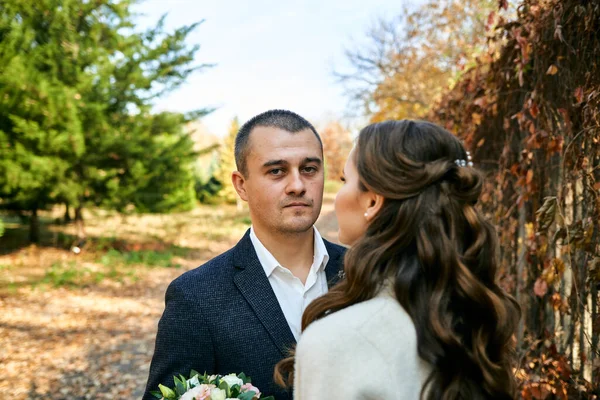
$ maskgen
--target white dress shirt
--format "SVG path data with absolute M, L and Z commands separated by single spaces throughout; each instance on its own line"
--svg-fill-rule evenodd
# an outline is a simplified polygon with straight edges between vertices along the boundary
M 302 315 L 307 306 L 315 299 L 328 291 L 327 280 L 325 272 L 325 268 L 329 259 L 329 255 L 319 232 L 314 226 L 314 249 L 313 262 L 304 285 L 299 278 L 292 274 L 290 270 L 282 266 L 260 241 L 251 227 L 250 237 L 259 260 L 266 274 L 290 328 L 297 341 L 300 336 Z

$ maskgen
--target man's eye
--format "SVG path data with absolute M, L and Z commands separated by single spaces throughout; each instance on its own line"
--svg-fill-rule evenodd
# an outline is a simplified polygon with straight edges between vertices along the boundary
M 269 170 L 269 174 L 274 175 L 281 175 L 283 171 L 282 169 L 271 169 L 273 170 Z
M 317 172 L 317 168 L 315 167 L 305 167 L 304 170 L 304 172 L 310 173 L 314 173 Z

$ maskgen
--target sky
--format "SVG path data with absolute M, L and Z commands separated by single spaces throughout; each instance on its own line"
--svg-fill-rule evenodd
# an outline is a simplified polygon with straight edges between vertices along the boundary
M 284 108 L 298 113 L 316 124 L 342 118 L 346 114 L 352 114 L 342 86 L 333 75 L 333 70 L 343 70 L 348 67 L 343 51 L 360 43 L 369 27 L 378 18 L 399 15 L 404 4 L 411 5 L 415 1 L 371 0 L 306 0 L 302 1 L 264 0 L 216 0 L 210 1 L 188 0 L 147 0 L 136 7 L 136 11 L 143 14 L 138 21 L 141 27 L 155 24 L 163 13 L 167 13 L 166 28 L 171 29 L 198 21 L 205 20 L 189 37 L 188 43 L 202 46 L 196 56 L 196 63 L 216 63 L 213 68 L 197 72 L 189 78 L 188 82 L 174 92 L 157 100 L 155 106 L 156 111 L 166 110 L 183 112 L 205 107 L 217 107 L 216 111 L 203 118 L 202 122 L 212 134 L 224 136 L 233 117 L 237 116 L 242 123 L 258 113 L 274 108 Z

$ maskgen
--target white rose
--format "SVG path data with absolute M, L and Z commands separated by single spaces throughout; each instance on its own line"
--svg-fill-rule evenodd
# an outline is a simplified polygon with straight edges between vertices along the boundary
M 226 391 L 218 388 L 215 388 L 211 390 L 210 399 L 213 400 L 225 400 L 226 398 Z
M 243 381 L 234 374 L 231 374 L 221 377 L 221 380 L 226 382 L 230 388 L 237 384 L 238 385 L 241 387 L 243 385 Z

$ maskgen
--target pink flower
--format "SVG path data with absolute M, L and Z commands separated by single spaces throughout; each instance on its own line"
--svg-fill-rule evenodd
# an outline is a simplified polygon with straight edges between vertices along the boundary
M 255 398 L 259 398 L 260 394 L 260 393 L 259 389 L 254 386 L 250 383 L 247 383 L 243 385 L 242 384 L 240 392 L 254 391 L 255 393 Z
M 215 385 L 202 384 L 187 391 L 181 396 L 180 400 L 203 400 L 210 399 L 211 391 L 212 388 L 215 388 Z

